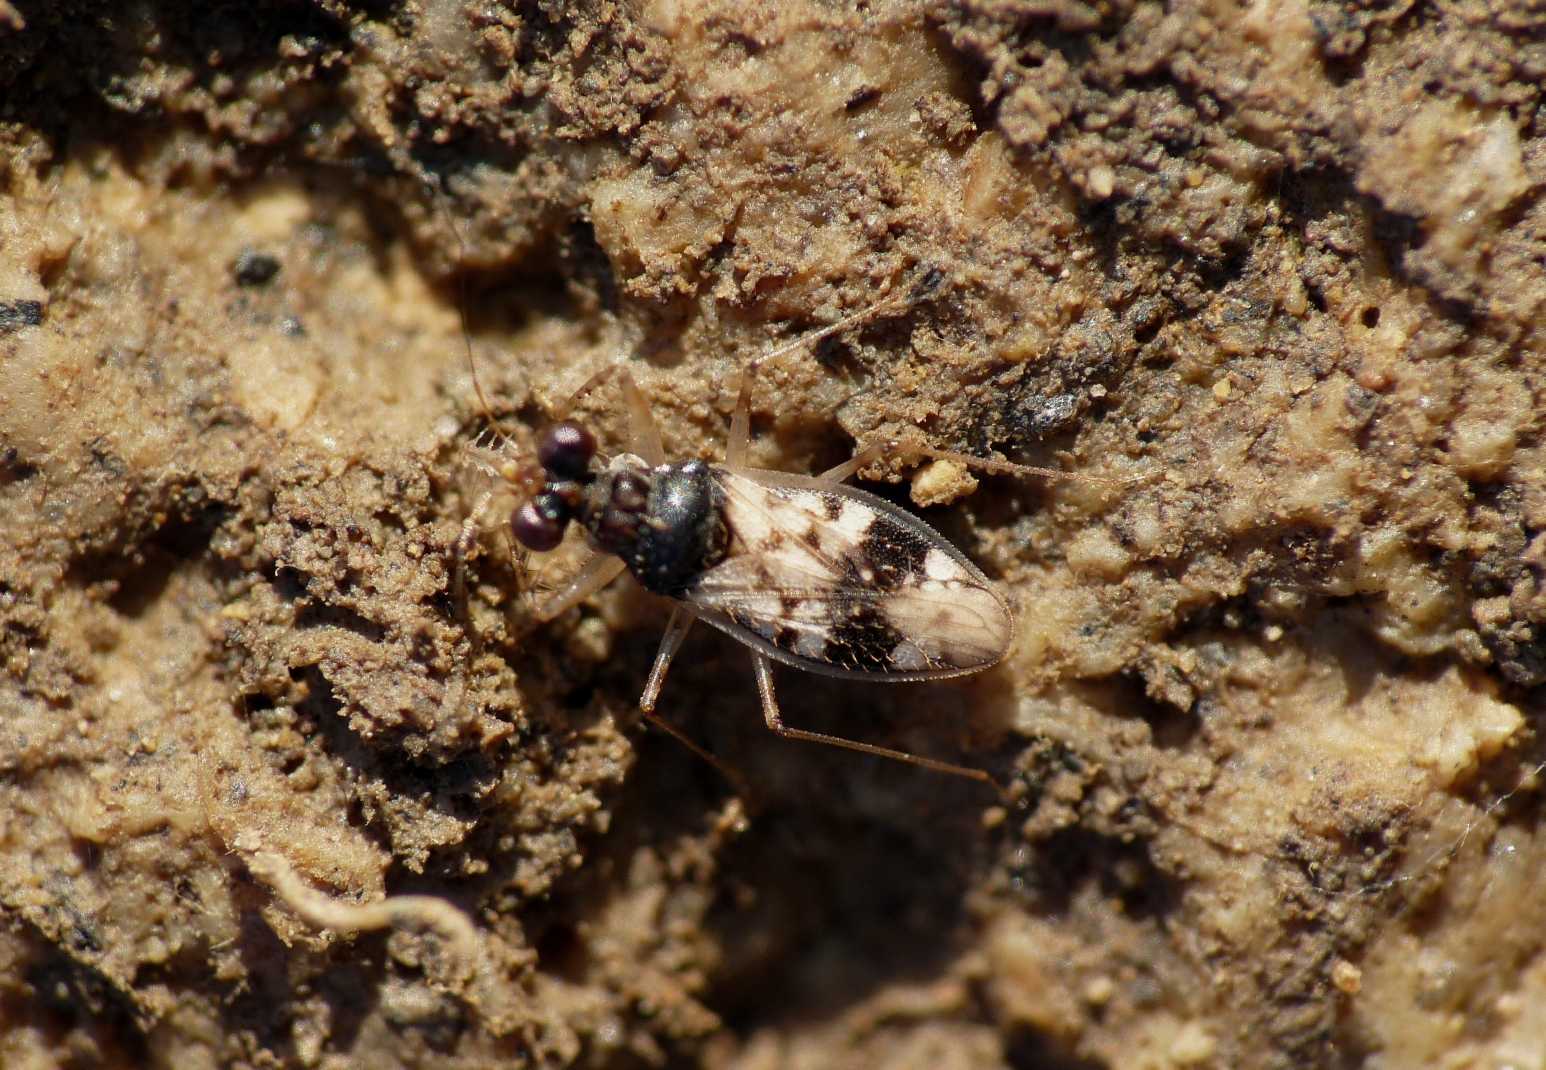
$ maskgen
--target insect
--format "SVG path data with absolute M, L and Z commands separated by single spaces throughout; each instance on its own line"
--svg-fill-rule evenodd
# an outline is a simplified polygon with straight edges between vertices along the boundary
M 613 364 L 581 387 L 571 404 L 609 376 L 618 379 L 628 412 L 632 450 L 604 459 L 590 430 L 571 419 L 552 424 L 538 438 L 539 472 L 526 475 L 533 493 L 512 512 L 511 532 L 521 547 L 538 553 L 557 549 L 570 524 L 581 528 L 593 554 L 570 582 L 537 610 L 541 620 L 552 619 L 605 587 L 626 569 L 644 589 L 671 601 L 671 615 L 638 706 L 647 718 L 723 771 L 725 767 L 657 714 L 656 705 L 669 667 L 695 621 L 721 629 L 749 649 L 767 728 L 784 738 L 828 744 L 999 785 L 986 771 L 785 724 L 775 695 L 773 663 L 828 676 L 879 682 L 939 680 L 983 671 L 1000 661 L 1011 646 L 1016 626 L 1008 603 L 980 569 L 920 518 L 843 480 L 890 453 L 950 460 L 990 471 L 1068 477 L 1065 473 L 895 442 L 866 449 L 830 471 L 808 477 L 748 466 L 752 391 L 760 364 L 858 324 L 899 303 L 890 297 L 751 362 L 744 373 L 723 462 L 668 460 L 647 402 L 627 368 Z M 463 539 L 470 539 L 475 521 L 470 516 Z

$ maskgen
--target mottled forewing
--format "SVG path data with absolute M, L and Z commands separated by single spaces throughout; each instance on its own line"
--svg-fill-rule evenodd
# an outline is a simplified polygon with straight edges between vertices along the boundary
M 811 671 L 842 676 L 882 676 L 889 679 L 928 679 L 969 673 L 999 661 L 1012 639 L 1013 625 L 1008 608 L 980 571 L 963 555 L 917 517 L 864 491 L 812 478 L 755 470 L 716 468 L 732 543 L 727 558 L 703 573 L 681 596 L 706 620 L 781 661 Z

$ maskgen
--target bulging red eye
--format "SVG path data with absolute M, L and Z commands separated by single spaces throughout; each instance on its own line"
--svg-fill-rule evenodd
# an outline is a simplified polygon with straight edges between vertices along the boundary
M 536 552 L 545 552 L 556 548 L 561 542 L 567 525 L 572 518 L 572 511 L 566 502 L 556 494 L 544 492 L 517 508 L 511 518 L 511 525 L 514 536 L 522 545 Z
M 587 429 L 572 421 L 563 421 L 547 429 L 539 440 L 537 450 L 538 459 L 544 469 L 559 480 L 583 480 L 596 451 L 596 439 Z

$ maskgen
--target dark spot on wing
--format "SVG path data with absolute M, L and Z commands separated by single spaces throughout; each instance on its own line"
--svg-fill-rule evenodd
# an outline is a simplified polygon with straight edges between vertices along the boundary
M 819 533 L 815 527 L 810 527 L 801 535 L 801 540 L 808 548 L 819 553 L 821 549 L 821 541 Z
M 786 628 L 774 621 L 740 611 L 732 607 L 726 610 L 726 615 L 734 622 L 760 637 L 776 644 L 778 634 Z
M 931 547 L 929 541 L 915 531 L 896 523 L 883 515 L 877 513 L 861 541 L 855 556 L 844 563 L 844 582 L 852 585 L 867 586 L 883 592 L 896 590 L 915 580 L 922 571 L 924 561 Z M 860 574 L 866 567 L 874 574 L 867 585 Z
M 822 494 L 821 497 L 825 515 L 829 521 L 836 521 L 842 513 L 843 501 L 838 495 L 830 494 Z
M 808 660 L 808 656 L 799 652 L 797 647 L 802 635 L 802 630 L 776 620 L 770 620 L 731 610 L 726 612 L 731 620 L 780 649 L 797 657 Z M 789 605 L 786 601 L 786 613 Z
M 839 598 L 833 601 L 832 633 L 826 644 L 823 660 L 833 665 L 857 671 L 883 673 L 894 670 L 891 658 L 892 653 L 905 637 L 892 626 L 872 602 Z

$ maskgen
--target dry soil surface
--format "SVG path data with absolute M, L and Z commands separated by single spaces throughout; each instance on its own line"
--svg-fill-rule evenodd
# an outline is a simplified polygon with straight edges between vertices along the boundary
M 1546 1061 L 1546 853 L 1539 780 L 1546 671 L 1546 199 L 1546 16 L 1538 5 L 1097 0 L 830 3 L 817 0 L 316 0 L 278 4 L 0 0 L 0 1066 L 236 1067 L 1490 1067 Z M 497 521 L 478 529 L 458 585 L 457 533 L 487 491 L 500 512 L 517 497 L 500 480 L 583 379 L 621 360 L 641 383 L 673 454 L 717 458 L 747 361 L 890 294 L 910 300 L 765 364 L 753 400 L 755 465 L 811 473 L 893 437 L 1097 478 L 1040 481 L 888 459 L 862 474 L 970 553 L 1017 607 L 1018 636 L 1001 666 L 954 682 L 890 686 L 778 673 L 789 722 L 989 769 L 1009 790 L 770 735 L 764 727 L 745 651 L 723 635 L 694 633 L 666 685 L 661 711 L 752 785 L 744 794 L 635 711 L 666 609 L 625 580 L 548 624 L 531 607 L 579 565 L 580 546 L 520 562 Z M 630 431 L 614 379 L 574 406 L 613 449 Z M 508 442 L 498 445 L 468 373 L 470 355 Z

